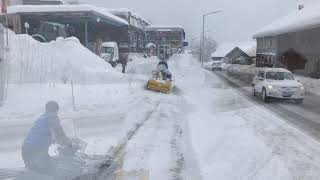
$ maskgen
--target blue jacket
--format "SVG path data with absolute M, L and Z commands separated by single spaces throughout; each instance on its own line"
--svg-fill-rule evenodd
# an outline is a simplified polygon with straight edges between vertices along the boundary
M 65 134 L 60 124 L 59 116 L 55 113 L 45 113 L 38 118 L 29 132 L 23 143 L 23 146 L 30 146 L 42 148 L 49 148 L 49 147 L 52 143 L 53 137 L 59 142 L 63 142 L 66 138 Z

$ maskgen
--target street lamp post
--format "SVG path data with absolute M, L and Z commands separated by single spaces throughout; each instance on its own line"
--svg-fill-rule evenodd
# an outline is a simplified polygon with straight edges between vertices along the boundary
M 223 11 L 215 11 L 205 14 L 203 14 L 202 17 L 203 18 L 202 21 L 203 21 L 202 24 L 203 25 L 202 28 L 202 35 L 200 47 L 200 60 L 202 64 L 202 69 L 204 66 L 204 62 L 203 51 L 204 47 L 202 46 L 204 46 L 205 36 L 205 17 L 210 15 L 215 14 L 222 12 Z

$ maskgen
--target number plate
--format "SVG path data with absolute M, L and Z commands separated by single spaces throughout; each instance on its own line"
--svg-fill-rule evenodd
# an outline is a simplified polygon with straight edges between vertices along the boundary
M 283 96 L 286 97 L 290 97 L 295 93 L 293 92 L 283 92 Z

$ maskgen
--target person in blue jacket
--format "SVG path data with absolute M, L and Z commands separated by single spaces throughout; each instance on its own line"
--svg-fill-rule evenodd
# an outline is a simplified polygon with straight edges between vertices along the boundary
M 60 124 L 60 121 L 58 116 L 59 106 L 57 102 L 53 101 L 49 101 L 46 105 L 46 112 L 38 118 L 24 140 L 22 147 L 22 157 L 24 161 L 26 168 L 30 170 L 34 171 L 38 173 L 52 176 L 56 176 L 56 167 L 49 155 L 48 152 L 50 146 L 55 139 L 55 142 L 61 145 L 68 146 L 72 146 L 72 142 L 65 134 Z

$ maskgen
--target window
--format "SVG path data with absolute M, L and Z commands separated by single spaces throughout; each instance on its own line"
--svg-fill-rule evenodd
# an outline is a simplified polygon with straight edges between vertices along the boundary
M 266 79 L 273 80 L 294 80 L 294 78 L 292 74 L 288 72 L 267 72 L 266 75 Z
M 258 75 L 256 75 L 260 78 L 264 78 L 264 72 L 263 71 L 259 71 Z

